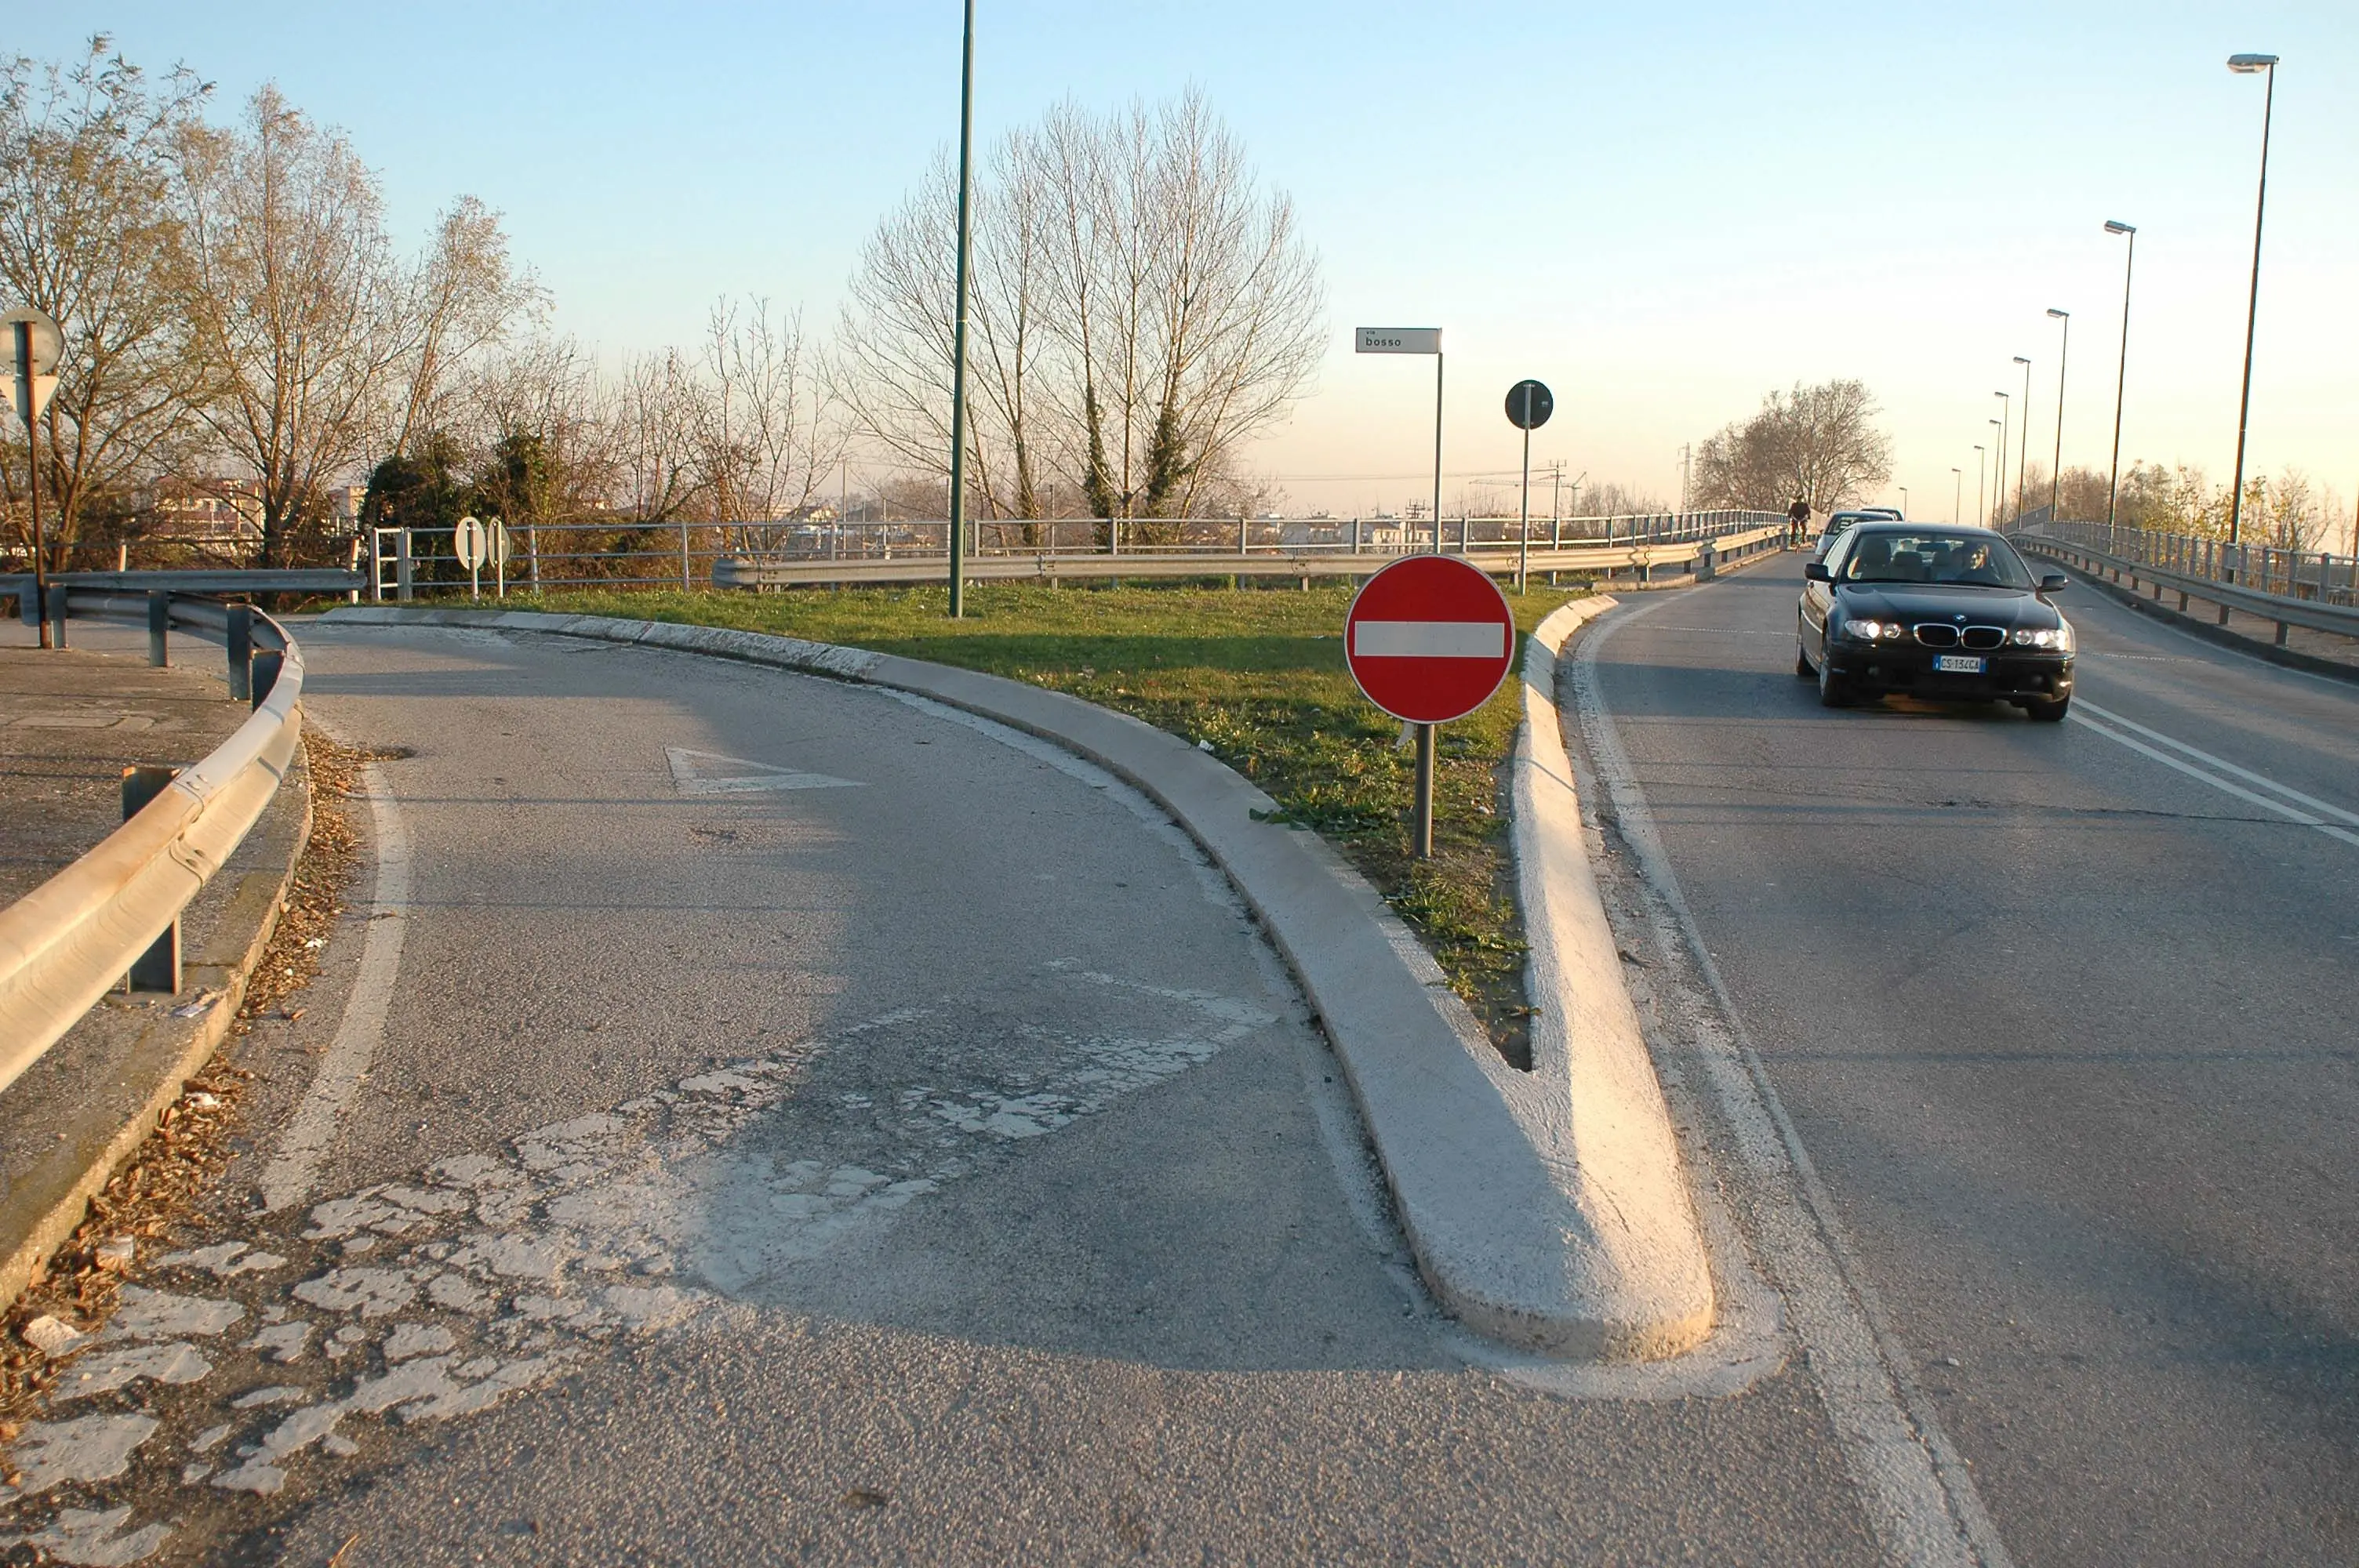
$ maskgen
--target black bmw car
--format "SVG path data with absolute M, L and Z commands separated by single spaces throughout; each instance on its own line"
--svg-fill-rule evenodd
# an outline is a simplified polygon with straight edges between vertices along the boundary
M 2075 639 L 2071 629 L 2048 597 L 2068 584 L 2060 573 L 2035 577 L 2008 542 L 1995 531 L 1972 527 L 1864 521 L 1848 531 L 1821 561 L 1810 562 L 1799 607 L 1797 675 L 1818 679 L 1821 702 L 1833 708 L 1894 692 L 1937 700 L 2003 700 L 2014 703 L 2037 720 L 2060 721 L 2071 704 Z

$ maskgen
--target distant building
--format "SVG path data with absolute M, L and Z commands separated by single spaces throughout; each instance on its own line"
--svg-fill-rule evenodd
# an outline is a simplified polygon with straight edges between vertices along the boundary
M 263 512 L 258 484 L 243 479 L 196 479 L 167 478 L 156 483 L 149 509 L 154 521 L 147 536 L 156 541 L 234 548 L 259 545 L 263 537 Z

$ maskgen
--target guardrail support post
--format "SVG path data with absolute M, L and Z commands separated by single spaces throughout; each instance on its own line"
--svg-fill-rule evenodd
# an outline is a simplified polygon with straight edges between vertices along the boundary
M 257 709 L 266 701 L 281 672 L 285 656 L 281 651 L 263 650 L 254 653 L 250 668 L 251 706 Z
M 47 622 L 52 633 L 51 648 L 61 650 L 67 648 L 68 589 L 64 584 L 51 583 L 49 588 L 49 600 L 46 610 Z
M 231 604 L 226 610 L 226 647 L 229 695 L 233 700 L 250 701 L 252 697 L 253 610 L 249 604 Z
M 414 598 L 414 557 L 412 530 L 405 525 L 397 532 L 397 600 L 408 603 Z
M 163 589 L 150 589 L 147 595 L 147 621 L 149 664 L 156 667 L 167 667 L 168 664 L 168 639 L 170 591 Z
M 125 991 L 177 993 L 181 986 L 180 927 L 177 919 L 131 965 L 125 978 Z M 122 818 L 127 822 L 166 789 L 181 770 L 171 765 L 136 765 L 124 768 L 121 787 Z

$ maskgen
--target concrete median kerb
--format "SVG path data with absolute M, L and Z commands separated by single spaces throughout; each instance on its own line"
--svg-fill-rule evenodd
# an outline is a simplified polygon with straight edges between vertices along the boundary
M 1314 834 L 1266 821 L 1276 803 L 1230 768 L 1176 736 L 1081 699 L 1005 678 L 877 653 L 720 628 L 532 612 L 359 607 L 332 611 L 328 622 L 492 628 L 638 643 L 795 669 L 920 695 L 1061 744 L 1156 799 L 1223 869 L 1287 959 L 1330 1039 L 1356 1097 L 1421 1273 L 1442 1306 L 1472 1329 L 1505 1343 L 1554 1356 L 1623 1361 L 1674 1356 L 1701 1343 L 1712 1327 L 1712 1276 L 1682 1181 L 1669 1117 L 1615 962 L 1598 897 L 1588 873 L 1561 738 L 1542 685 L 1548 732 L 1537 746 L 1528 723 L 1517 761 L 1517 848 L 1527 908 L 1562 932 L 1536 946 L 1537 1069 L 1519 1073 L 1500 1059 L 1435 963 L 1370 885 Z M 1527 798 L 1544 818 L 1545 845 L 1527 848 Z

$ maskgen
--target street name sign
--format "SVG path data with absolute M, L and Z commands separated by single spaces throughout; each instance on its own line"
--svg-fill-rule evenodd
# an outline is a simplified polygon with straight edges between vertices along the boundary
M 1418 725 L 1454 722 L 1479 708 L 1497 689 L 1512 664 L 1516 633 L 1507 600 L 1488 574 L 1461 559 L 1436 554 L 1404 557 L 1374 575 L 1354 597 L 1346 618 L 1346 660 L 1354 679 L 1370 701 L 1391 716 Z
M 1363 328 L 1355 329 L 1355 352 L 1365 353 L 1437 354 L 1441 352 L 1441 330 L 1438 328 Z

